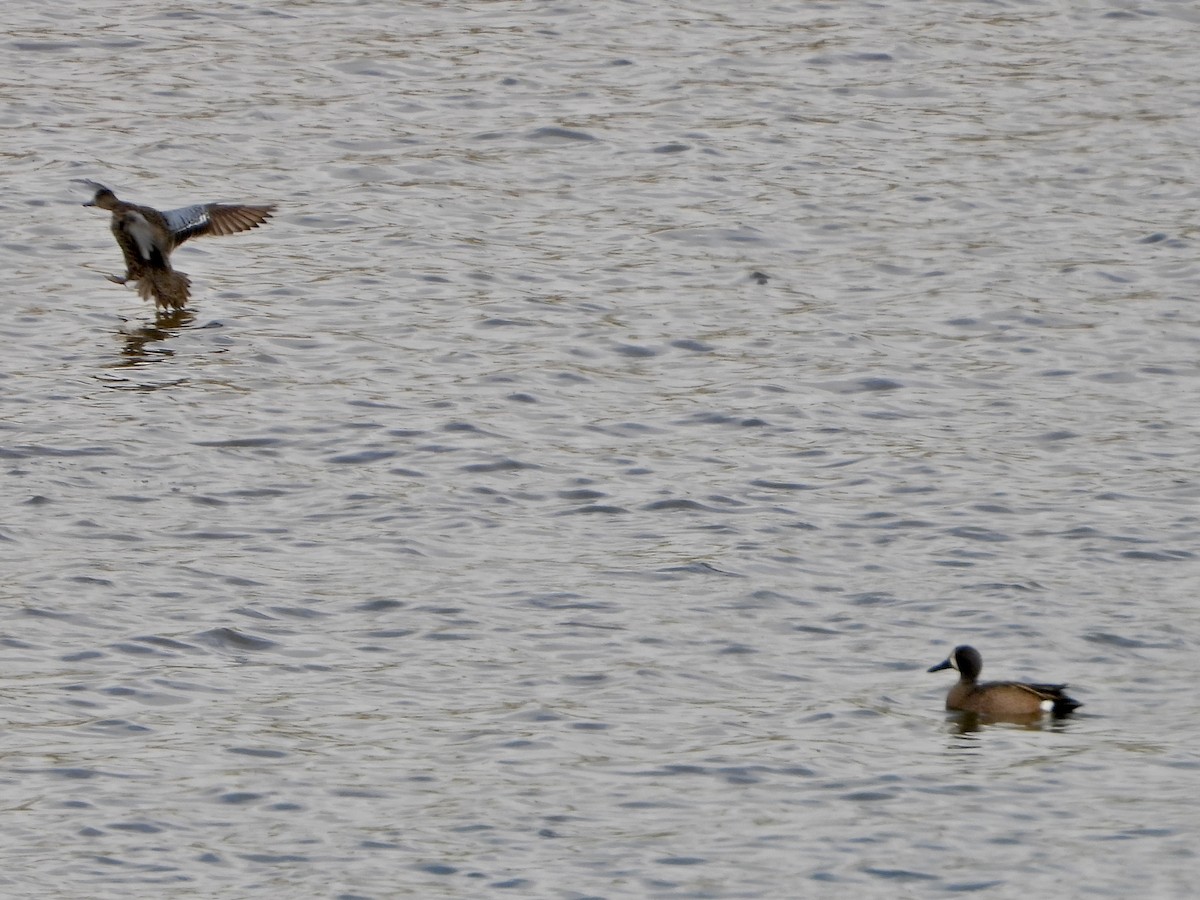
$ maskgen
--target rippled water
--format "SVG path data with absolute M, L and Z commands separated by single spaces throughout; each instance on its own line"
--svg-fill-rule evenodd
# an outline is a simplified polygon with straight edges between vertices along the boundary
M 2 261 L 8 274 L 0 434 L 5 671 L 2 800 L 8 818 L 0 893 L 13 896 L 660 897 L 1188 896 L 1196 864 L 1197 625 L 1200 91 L 1194 76 L 1197 11 L 1191 3 L 432 3 L 118 4 L 93 0 L 68 18 L 53 3 L 7 10 Z M 194 281 L 191 313 L 159 321 L 134 292 L 103 280 L 121 264 L 103 215 L 84 208 L 74 178 L 100 179 L 126 198 L 167 208 L 208 199 L 281 204 L 268 229 L 185 246 L 174 260 Z M 940 710 L 952 678 L 923 671 L 967 640 L 984 651 L 986 675 L 1071 681 L 1081 714 L 1055 726 L 962 728 Z

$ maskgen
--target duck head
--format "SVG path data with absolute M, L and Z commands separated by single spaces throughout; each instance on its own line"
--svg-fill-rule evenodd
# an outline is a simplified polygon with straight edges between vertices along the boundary
M 971 646 L 962 645 L 955 648 L 948 658 L 943 662 L 928 669 L 928 673 L 951 668 L 957 670 L 964 681 L 974 681 L 982 670 L 982 661 L 981 654 Z
M 77 179 L 79 183 L 87 185 L 95 191 L 93 198 L 81 205 L 88 207 L 97 207 L 102 209 L 111 210 L 118 201 L 115 195 L 110 189 L 103 185 L 93 181 L 85 179 Z

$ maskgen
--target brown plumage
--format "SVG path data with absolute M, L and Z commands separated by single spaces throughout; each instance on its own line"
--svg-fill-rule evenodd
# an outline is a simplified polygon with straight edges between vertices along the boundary
M 957 646 L 946 660 L 927 671 L 932 672 L 952 668 L 960 672 L 960 679 L 949 691 L 946 701 L 946 710 L 968 712 L 998 719 L 1023 719 L 1036 717 L 1047 711 L 1057 717 L 1068 715 L 1082 704 L 1064 694 L 1066 684 L 1037 684 L 1018 682 L 976 682 L 983 666 L 981 654 L 971 646 Z
M 170 253 L 189 238 L 207 235 L 220 236 L 246 231 L 262 225 L 274 213 L 275 205 L 252 206 L 209 203 L 163 211 L 122 201 L 107 187 L 92 181 L 83 181 L 96 191 L 92 200 L 84 204 L 112 212 L 112 232 L 125 257 L 126 271 L 124 277 L 106 276 L 118 285 L 134 280 L 141 298 L 154 300 L 157 308 L 182 309 L 189 298 L 190 281 L 187 275 L 173 269 L 170 263 Z

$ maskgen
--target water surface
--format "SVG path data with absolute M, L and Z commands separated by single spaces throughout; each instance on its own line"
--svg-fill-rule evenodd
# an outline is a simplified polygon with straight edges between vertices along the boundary
M 993 895 L 1186 896 L 1196 867 L 1196 818 L 1185 784 L 1197 766 L 1196 654 L 1198 325 L 1196 13 L 1186 4 L 848 3 L 316 3 L 160 5 L 93 1 L 68 18 L 49 5 L 8 12 L 1 258 L 9 275 L 0 435 L 5 660 L 3 802 L 9 813 L 4 891 L 59 896 L 716 897 Z M 97 178 L 129 199 L 168 208 L 208 199 L 281 204 L 267 230 L 185 246 L 174 260 L 194 281 L 190 313 L 168 321 L 101 276 L 121 265 L 103 215 L 83 208 L 72 178 Z M 963 730 L 940 709 L 951 678 L 923 671 L 967 640 L 983 650 L 986 675 L 1069 681 L 1085 708 L 1065 724 Z

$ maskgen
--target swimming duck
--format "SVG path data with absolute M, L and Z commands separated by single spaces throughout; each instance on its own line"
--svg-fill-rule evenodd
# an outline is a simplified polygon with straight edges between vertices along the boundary
M 118 284 L 135 281 L 142 299 L 154 299 L 157 308 L 182 309 L 188 300 L 190 281 L 187 275 L 172 268 L 169 258 L 172 251 L 189 238 L 206 235 L 220 236 L 250 230 L 263 224 L 277 208 L 273 205 L 253 206 L 210 203 L 163 211 L 122 201 L 107 187 L 91 180 L 81 180 L 96 191 L 93 199 L 84 204 L 112 212 L 111 228 L 125 258 L 126 270 L 124 277 L 108 275 L 108 279 Z
M 971 646 L 957 646 L 945 661 L 928 669 L 929 673 L 953 667 L 960 673 L 960 679 L 950 690 L 946 699 L 946 710 L 970 712 L 995 718 L 1020 718 L 1037 716 L 1046 711 L 1057 717 L 1066 716 L 1083 704 L 1065 695 L 1066 684 L 1036 684 L 1017 682 L 976 682 L 983 666 L 981 654 Z

